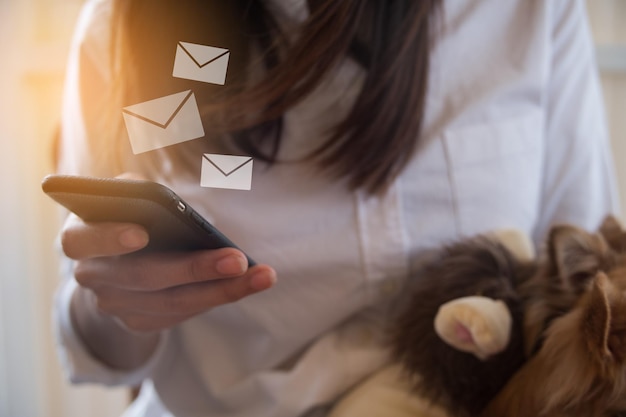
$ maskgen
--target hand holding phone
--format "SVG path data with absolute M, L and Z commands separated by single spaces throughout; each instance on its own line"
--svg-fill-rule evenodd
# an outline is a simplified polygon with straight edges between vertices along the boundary
M 42 188 L 45 193 L 87 222 L 118 222 L 135 223 L 143 226 L 151 237 L 144 251 L 187 251 L 228 247 L 239 248 L 230 240 L 173 191 L 163 185 L 145 180 L 114 178 L 103 178 L 63 175 L 49 175 L 42 181 Z M 255 265 L 255 261 L 246 255 L 250 266 Z
M 101 311 L 121 320 L 128 328 L 139 331 L 154 331 L 164 329 L 217 306 L 234 301 L 271 287 L 275 281 L 277 275 L 268 265 L 259 265 L 248 268 L 248 261 L 243 253 L 233 245 L 210 249 L 176 250 L 140 250 L 149 243 L 150 224 L 146 226 L 116 217 L 106 220 L 106 210 L 98 210 L 99 215 L 104 216 L 96 221 L 87 213 L 82 213 L 86 221 L 76 216 L 70 216 L 62 231 L 62 242 L 65 253 L 76 261 L 75 277 L 82 289 L 92 292 Z M 47 186 L 47 193 L 57 193 L 56 197 L 67 196 L 56 188 Z M 84 194 L 82 189 L 64 191 L 67 195 Z M 68 203 L 69 208 L 80 209 Z M 82 327 L 94 326 L 93 322 Z M 92 197 L 88 196 L 86 201 L 92 201 Z M 70 201 L 81 201 L 71 197 Z M 133 256 L 119 256 L 133 253 Z

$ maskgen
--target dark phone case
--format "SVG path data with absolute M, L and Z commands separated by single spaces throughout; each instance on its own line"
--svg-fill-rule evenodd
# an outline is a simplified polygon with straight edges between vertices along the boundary
M 146 228 L 151 240 L 143 251 L 188 251 L 228 247 L 239 248 L 171 190 L 163 185 L 149 181 L 111 178 L 100 178 L 64 175 L 48 175 L 42 182 L 42 190 L 53 199 L 87 222 L 127 222 L 139 224 Z M 257 264 L 250 257 L 246 255 L 250 266 Z

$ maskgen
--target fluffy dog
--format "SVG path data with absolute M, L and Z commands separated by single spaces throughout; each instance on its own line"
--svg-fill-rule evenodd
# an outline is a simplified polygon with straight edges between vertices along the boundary
M 364 410 L 376 410 L 376 415 L 394 416 L 519 417 L 626 417 L 626 237 L 626 233 L 613 217 L 607 217 L 598 231 L 592 233 L 570 225 L 552 227 L 540 257 L 535 258 L 492 236 L 480 236 L 463 240 L 429 252 L 403 294 L 389 322 L 392 365 L 380 372 L 348 395 L 331 416 L 340 417 L 355 415 L 349 410 L 359 410 L 358 415 L 365 417 Z M 385 396 L 389 409 L 381 409 L 373 393 Z

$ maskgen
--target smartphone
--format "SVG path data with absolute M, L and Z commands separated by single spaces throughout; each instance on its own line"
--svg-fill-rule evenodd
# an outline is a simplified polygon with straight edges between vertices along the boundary
M 150 237 L 149 244 L 142 251 L 188 251 L 229 247 L 240 249 L 236 245 L 196 211 L 173 191 L 164 185 L 144 180 L 109 178 L 63 175 L 47 175 L 42 182 L 42 189 L 49 196 L 87 222 L 126 222 L 140 224 L 146 229 Z M 256 265 L 255 261 L 246 255 L 250 267 Z

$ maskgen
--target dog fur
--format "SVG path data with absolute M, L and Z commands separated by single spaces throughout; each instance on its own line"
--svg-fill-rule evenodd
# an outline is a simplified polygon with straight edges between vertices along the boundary
M 521 260 L 493 238 L 480 236 L 455 243 L 429 254 L 416 273 L 393 316 L 390 333 L 393 357 L 413 382 L 414 394 L 426 398 L 452 415 L 460 417 L 626 417 L 626 233 L 614 218 L 608 217 L 595 234 L 570 225 L 555 226 L 550 232 L 538 260 Z M 505 350 L 484 360 L 453 348 L 438 337 L 433 328 L 433 322 L 439 306 L 454 299 L 474 295 L 485 296 L 505 303 L 513 318 L 509 344 Z

